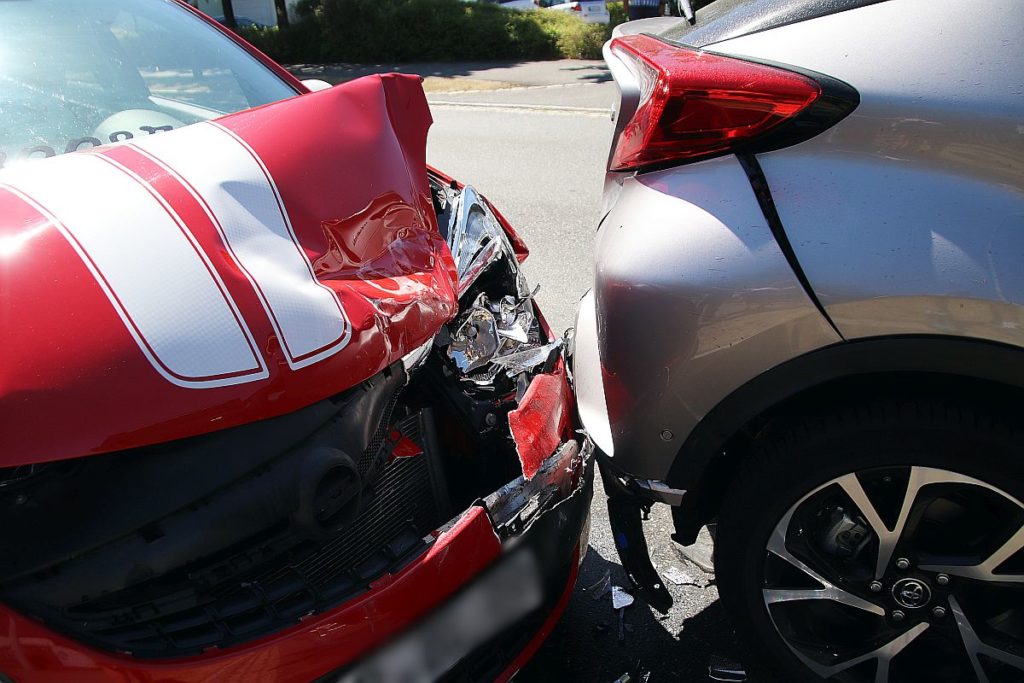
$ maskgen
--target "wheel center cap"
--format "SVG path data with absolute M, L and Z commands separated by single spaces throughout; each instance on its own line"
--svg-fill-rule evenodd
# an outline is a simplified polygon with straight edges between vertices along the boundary
M 912 578 L 905 578 L 896 582 L 893 586 L 891 591 L 894 599 L 898 604 L 907 609 L 918 609 L 924 607 L 931 601 L 932 595 L 930 587 L 924 582 L 918 579 Z

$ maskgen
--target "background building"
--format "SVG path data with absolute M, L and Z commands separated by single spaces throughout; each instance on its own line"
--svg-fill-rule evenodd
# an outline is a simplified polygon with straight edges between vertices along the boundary
M 273 0 L 233 0 L 232 4 L 236 18 L 241 22 L 243 17 L 261 25 L 273 26 L 277 24 L 276 10 Z M 219 18 L 224 16 L 222 0 L 187 0 L 191 4 L 210 16 Z M 296 0 L 290 0 L 287 4 L 288 8 L 289 18 L 293 20 L 296 18 L 295 9 Z

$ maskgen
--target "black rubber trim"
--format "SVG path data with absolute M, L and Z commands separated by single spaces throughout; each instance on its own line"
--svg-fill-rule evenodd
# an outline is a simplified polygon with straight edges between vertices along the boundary
M 769 67 L 797 74 L 816 82 L 821 89 L 821 94 L 808 108 L 763 136 L 757 138 L 749 144 L 737 149 L 745 152 L 762 153 L 790 147 L 810 139 L 831 128 L 852 113 L 860 103 L 860 95 L 854 87 L 846 82 L 828 75 L 793 65 L 769 60 L 734 56 L 706 49 L 707 53 Z
M 613 470 L 607 467 L 607 457 L 598 451 L 598 462 L 602 472 L 602 480 L 607 497 L 608 514 L 614 542 L 623 568 L 634 587 L 640 591 L 648 604 L 662 614 L 666 614 L 673 604 L 673 599 L 652 563 L 644 534 L 642 521 L 647 517 L 651 504 L 622 486 L 617 479 Z
M 882 337 L 843 342 L 814 351 L 772 368 L 748 382 L 717 404 L 690 434 L 673 463 L 667 481 L 670 487 L 689 490 L 698 485 L 710 462 L 721 453 L 727 442 L 753 420 L 772 408 L 806 391 L 835 380 L 875 374 L 916 373 L 985 381 L 1024 390 L 1024 349 L 990 341 L 928 335 Z
M 786 234 L 762 169 L 756 158 L 750 154 L 738 154 L 737 158 L 747 175 L 753 190 L 775 240 L 805 292 L 821 315 L 828 323 L 839 338 L 844 337 L 832 320 L 824 306 L 817 296 L 807 276 L 799 262 L 795 252 Z

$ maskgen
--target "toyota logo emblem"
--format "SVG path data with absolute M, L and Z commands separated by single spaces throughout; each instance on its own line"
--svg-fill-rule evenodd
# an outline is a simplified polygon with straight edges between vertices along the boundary
M 892 592 L 893 597 L 898 604 L 907 609 L 917 609 L 926 606 L 931 600 L 931 590 L 927 584 L 917 579 L 911 578 L 905 578 L 898 581 L 893 585 Z

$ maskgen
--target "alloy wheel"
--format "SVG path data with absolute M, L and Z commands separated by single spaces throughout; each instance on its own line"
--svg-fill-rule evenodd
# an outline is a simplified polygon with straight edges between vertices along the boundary
M 1024 680 L 1024 502 L 991 484 L 950 470 L 918 466 L 874 468 L 838 477 L 814 489 L 794 504 L 776 525 L 768 541 L 764 567 L 763 599 L 777 633 L 799 661 L 820 678 L 844 681 L 875 681 L 960 680 L 998 683 Z

